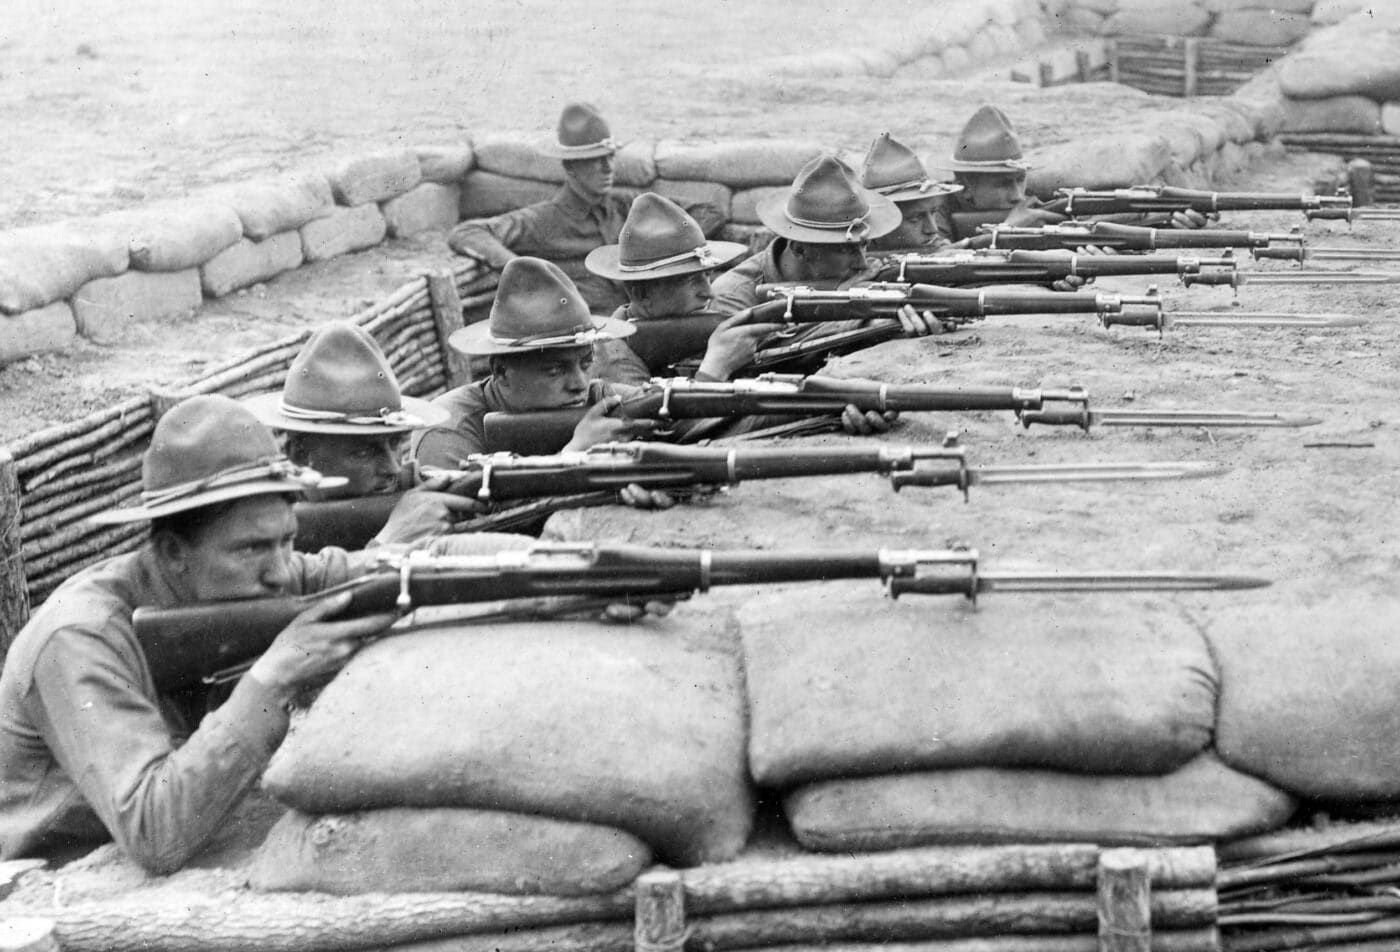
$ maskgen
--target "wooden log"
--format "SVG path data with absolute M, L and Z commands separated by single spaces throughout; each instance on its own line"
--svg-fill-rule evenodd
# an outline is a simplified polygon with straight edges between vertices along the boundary
M 0 660 L 7 653 L 9 645 L 29 618 L 30 604 L 28 594 L 26 568 L 22 551 L 22 499 L 14 457 L 7 451 L 0 448 Z
M 84 568 L 110 557 L 137 549 L 144 543 L 146 536 L 144 531 L 137 530 L 129 537 L 104 544 L 100 550 L 61 566 L 50 574 L 29 579 L 29 596 L 32 604 L 40 604 L 48 595 L 68 578 Z
M 844 856 L 810 855 L 773 860 L 755 860 L 702 866 L 683 871 L 687 910 L 696 915 L 751 908 L 996 892 L 1095 890 L 1099 848 L 1089 843 L 976 847 L 930 847 Z M 1216 873 L 1214 850 L 1206 846 L 1141 851 L 1147 860 L 1150 877 L 1159 889 L 1212 888 Z
M 1370 923 L 1349 925 L 1283 928 L 1224 935 L 1222 944 L 1226 952 L 1267 952 L 1275 950 L 1305 949 L 1309 950 L 1330 948 L 1344 943 L 1400 937 L 1400 916 Z
M 1099 952 L 1150 952 L 1152 928 L 1150 909 L 1151 888 L 1146 860 L 1133 849 L 1117 849 L 1104 852 L 1099 859 L 1097 898 Z
M 0 919 L 0 952 L 60 952 L 54 920 L 45 918 L 16 917 Z
M 820 952 L 1098 952 L 1098 938 L 1093 935 L 1049 935 L 1041 934 L 934 940 L 915 942 L 869 943 L 835 943 L 820 946 Z M 1219 931 L 1210 927 L 1196 930 L 1160 931 L 1153 934 L 1152 952 L 1220 952 Z M 811 945 L 776 945 L 762 947 L 762 952 L 814 952 Z
M 905 941 L 1031 933 L 1070 934 L 1091 932 L 1097 928 L 1096 899 L 1091 893 L 1037 893 L 995 894 L 790 907 L 728 913 L 695 919 L 689 948 L 724 950 L 759 945 L 853 941 Z M 1216 899 L 1213 889 L 1157 891 L 1151 897 L 1151 921 L 1171 929 L 1214 926 Z
M 80 558 L 103 553 L 110 544 L 148 530 L 148 526 L 143 523 L 104 527 L 82 525 L 71 527 L 71 531 L 64 533 L 65 539 L 56 546 L 45 545 L 42 551 L 31 557 L 26 551 L 26 572 L 31 581 L 66 566 Z
M 1383 867 L 1400 862 L 1400 853 L 1389 851 L 1372 852 L 1325 856 L 1271 864 L 1221 869 L 1217 876 L 1217 887 L 1220 892 L 1261 884 L 1284 882 L 1309 876 Z
M 116 506 L 138 494 L 141 489 L 140 482 L 130 482 L 110 493 L 100 494 L 81 503 L 67 507 L 48 518 L 25 521 L 21 535 L 22 541 L 26 543 L 32 542 L 39 537 L 58 533 L 67 526 L 75 524 L 93 514 Z M 4 544 L 0 543 L 0 552 Z M 1 518 L 4 510 L 0 510 Z
M 26 493 L 24 497 L 26 515 L 37 505 L 87 487 L 110 482 L 116 484 L 130 477 L 132 472 L 140 472 L 142 456 L 137 453 L 45 484 L 41 487 Z
M 1226 918 L 1250 913 L 1270 911 L 1304 914 L 1345 914 L 1361 912 L 1380 912 L 1393 913 L 1400 912 L 1400 896 L 1390 895 L 1356 896 L 1345 896 L 1334 898 L 1309 898 L 1305 895 L 1260 900 L 1248 899 L 1219 905 L 1219 922 L 1223 925 L 1229 924 Z
M 1216 850 L 1221 863 L 1236 863 L 1250 860 L 1265 859 L 1277 862 L 1318 852 L 1352 852 L 1387 849 L 1400 850 L 1400 823 L 1392 821 L 1364 821 L 1335 824 L 1321 829 L 1307 828 L 1284 829 L 1222 844 Z
M 584 923 L 584 924 L 492 932 L 447 937 L 377 948 L 372 952 L 633 952 L 635 947 L 633 931 L 630 925 L 622 923 Z
M 643 873 L 635 882 L 635 952 L 683 952 L 687 933 L 683 883 L 680 874 L 673 870 L 658 868 Z
M 136 406 L 129 403 L 122 406 L 128 412 L 120 414 L 102 413 L 100 424 L 93 426 L 82 420 L 83 428 L 61 440 L 49 444 L 43 449 L 21 456 L 17 453 L 12 453 L 16 462 L 18 475 L 22 478 L 36 473 L 40 474 L 24 481 L 31 485 L 38 485 L 51 480 L 46 470 L 57 462 L 69 456 L 82 454 L 118 434 L 142 428 L 149 434 L 150 409 L 143 397 Z
M 37 503 L 31 501 L 33 497 L 26 495 L 23 500 L 23 507 L 25 534 L 30 534 L 30 526 L 47 521 L 47 517 L 97 496 L 108 496 L 130 485 L 139 485 L 139 475 L 134 476 L 129 473 L 110 478 L 106 481 L 56 494 L 45 494 Z
M 145 400 L 136 398 L 70 423 L 44 429 L 9 444 L 7 448 L 15 459 L 19 460 L 54 445 L 83 435 L 113 420 L 118 420 L 145 410 Z
M 196 394 L 194 392 L 181 388 L 167 388 L 152 386 L 147 391 L 151 407 L 152 419 L 157 423 L 171 408 Z
M 122 450 L 138 442 L 148 440 L 153 429 L 149 421 L 149 410 L 146 418 L 134 427 L 120 431 L 108 438 L 105 443 L 86 450 L 69 453 L 48 463 L 40 472 L 33 472 L 26 480 L 21 473 L 36 457 L 17 462 L 26 491 L 45 484 L 73 471 L 107 461 Z
M 449 335 L 463 327 L 461 302 L 453 274 L 438 272 L 427 276 L 436 333 L 440 351 L 445 357 L 445 372 L 452 385 L 459 385 L 467 380 L 466 358 L 448 346 Z
M 445 894 L 375 894 L 352 897 L 335 897 L 317 893 L 239 894 L 236 903 L 214 895 L 203 901 L 171 902 L 169 896 L 129 894 L 113 901 L 69 904 L 52 910 L 63 952 L 247 952 L 336 952 L 398 945 L 453 935 L 481 934 L 534 927 L 622 920 L 629 935 L 633 901 L 629 892 L 578 898 L 509 896 L 466 892 Z
M 1348 183 L 1348 189 L 1353 199 L 1353 205 L 1362 206 L 1374 204 L 1375 196 L 1373 170 L 1371 163 L 1364 158 L 1354 158 L 1347 163 Z

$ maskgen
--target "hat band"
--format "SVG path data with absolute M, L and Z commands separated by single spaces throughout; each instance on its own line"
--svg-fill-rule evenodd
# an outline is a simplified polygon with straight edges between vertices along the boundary
M 939 184 L 925 177 L 920 179 L 915 179 L 904 182 L 882 187 L 876 189 L 877 193 L 886 196 L 909 189 L 916 189 L 922 193 L 932 190 Z
M 569 145 L 557 141 L 555 146 L 560 152 L 569 153 L 575 153 L 597 149 L 601 147 L 605 147 L 614 152 L 618 151 L 619 147 L 615 140 L 610 137 L 605 138 L 592 143 L 588 143 L 577 145 Z
M 601 330 L 591 324 L 577 326 L 564 333 L 545 333 L 510 339 L 489 335 L 487 339 L 498 345 L 514 347 L 539 347 L 589 344 L 606 337 Z
M 847 242 L 854 243 L 867 240 L 870 230 L 869 224 L 864 216 L 844 222 L 834 222 L 800 219 L 785 211 L 784 213 L 790 222 L 799 226 L 817 229 L 834 231 L 838 229 L 844 229 Z
M 160 490 L 142 491 L 141 497 L 145 506 L 152 507 L 187 498 L 206 491 L 270 479 L 285 479 L 298 485 L 288 487 L 288 492 L 303 488 L 315 488 L 322 482 L 323 476 L 319 472 L 293 463 L 285 457 L 262 458 L 252 463 L 224 470 L 203 479 L 186 482 Z
M 626 264 L 619 261 L 619 270 L 631 273 L 641 272 L 660 269 L 671 265 L 685 263 L 692 259 L 696 260 L 704 269 L 720 267 L 720 260 L 713 250 L 706 244 L 689 251 L 679 254 L 642 264 Z
M 954 161 L 964 165 L 988 167 L 999 166 L 1028 171 L 1031 167 L 1029 163 L 1022 159 L 1017 158 L 976 160 L 961 159 L 955 157 Z
M 369 413 L 317 410 L 299 407 L 280 400 L 278 406 L 280 413 L 289 419 L 305 422 L 337 423 L 355 425 L 383 425 L 419 428 L 425 425 L 421 419 L 404 410 L 385 407 Z

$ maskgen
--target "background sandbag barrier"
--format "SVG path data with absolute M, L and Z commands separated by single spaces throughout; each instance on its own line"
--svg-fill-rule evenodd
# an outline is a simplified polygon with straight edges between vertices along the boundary
M 379 894 L 339 898 L 320 893 L 263 894 L 230 887 L 230 879 L 191 869 L 164 879 L 135 877 L 121 891 L 85 898 L 78 889 L 63 889 L 67 869 L 51 874 L 43 887 L 21 888 L 0 904 L 0 917 L 35 916 L 51 919 L 64 952 L 140 950 L 164 952 L 280 950 L 439 949 L 560 949 L 629 952 L 635 943 L 657 949 L 729 949 L 847 943 L 864 947 L 896 941 L 916 943 L 925 950 L 965 949 L 980 936 L 984 950 L 1088 952 L 1101 948 L 1096 934 L 1100 915 L 1121 927 L 1153 929 L 1153 948 L 1197 952 L 1220 948 L 1215 923 L 1215 854 L 1209 847 L 1103 851 L 1086 843 L 1035 846 L 933 848 L 864 856 L 751 858 L 682 871 L 654 868 L 628 889 L 593 897 L 503 896 L 489 893 Z M 71 897 L 60 905 L 52 901 L 59 892 Z M 1150 910 L 1151 921 L 1132 918 Z
M 159 414 L 180 398 L 199 393 L 220 393 L 236 398 L 281 389 L 290 362 L 313 330 L 309 328 L 206 371 L 203 375 L 171 391 L 155 391 L 67 424 L 48 428 L 0 448 L 0 648 L 6 647 L 27 618 L 30 607 L 42 601 L 61 582 L 84 567 L 109 556 L 134 549 L 144 541 L 146 529 L 142 524 L 103 528 L 86 523 L 87 515 L 129 500 L 139 492 L 141 459 Z M 448 385 L 453 365 L 442 342 L 459 323 L 463 303 L 493 292 L 496 274 L 473 259 L 465 259 L 448 275 L 418 277 L 385 300 L 353 316 L 382 346 L 406 393 L 417 396 L 436 394 Z

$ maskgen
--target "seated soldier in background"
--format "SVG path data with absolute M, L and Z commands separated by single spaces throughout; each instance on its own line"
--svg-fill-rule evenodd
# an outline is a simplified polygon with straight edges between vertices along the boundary
M 734 242 L 707 241 L 698 223 L 675 202 L 653 193 L 643 193 L 634 201 L 617 244 L 605 245 L 589 253 L 585 267 L 598 276 L 623 284 L 629 301 L 613 313 L 612 318 L 632 324 L 638 332 L 626 340 L 601 341 L 596 347 L 595 373 L 600 379 L 640 386 L 657 376 L 667 376 L 671 365 L 703 354 L 696 379 L 721 381 L 752 360 L 759 341 L 783 328 L 781 324 L 752 324 L 749 309 L 723 319 L 709 309 L 713 296 L 709 272 L 728 265 L 744 254 L 745 246 Z M 647 322 L 666 321 L 666 333 L 649 333 Z
M 272 436 L 246 409 L 227 397 L 205 395 L 185 400 L 161 417 L 143 464 L 141 504 L 104 513 L 101 522 L 151 521 L 151 538 L 138 551 L 109 558 L 76 574 L 56 590 L 17 635 L 0 672 L 0 857 L 71 854 L 110 839 L 149 872 L 167 873 L 182 867 L 224 824 L 235 807 L 253 787 L 287 731 L 289 705 L 303 689 L 325 683 L 368 639 L 384 632 L 397 616 L 378 614 L 345 621 L 328 621 L 349 606 L 349 592 L 319 601 L 288 624 L 217 709 L 200 720 L 206 692 L 164 693 L 154 684 L 143 648 L 134 635 L 132 613 L 139 606 L 173 607 L 196 602 L 319 592 L 360 572 L 359 557 L 334 548 L 311 556 L 290 550 L 296 524 L 291 501 L 308 489 L 328 489 L 330 481 L 283 458 Z
M 477 501 L 437 490 L 445 488 L 445 478 L 419 483 L 414 472 L 405 467 L 409 433 L 445 423 L 448 411 L 423 400 L 403 395 L 395 374 L 377 343 L 361 326 L 349 321 L 331 321 L 316 330 L 291 363 L 283 391 L 246 398 L 243 403 L 263 423 L 282 435 L 285 454 L 295 464 L 344 480 L 345 485 L 333 490 L 308 490 L 309 501 L 404 493 L 374 544 L 412 543 L 445 532 L 457 521 L 482 509 Z
M 922 162 L 913 151 L 885 132 L 874 140 L 864 160 L 860 173 L 860 184 L 894 202 L 902 217 L 901 223 L 892 231 L 871 241 L 870 250 L 875 253 L 891 251 L 934 253 L 948 246 L 949 241 L 938 229 L 937 214 L 943 198 L 962 190 L 963 186 L 931 181 Z
M 944 201 L 937 219 L 939 231 L 951 242 L 964 247 L 983 224 L 1003 224 L 1015 227 L 1034 227 L 1065 222 L 1068 216 L 1045 208 L 1040 200 L 1026 193 L 1026 173 L 1032 167 L 1024 159 L 1020 141 L 1008 118 L 996 107 L 986 105 L 981 107 L 965 125 L 955 144 L 950 169 L 961 190 Z M 1169 221 L 1155 223 L 1180 228 L 1199 228 L 1206 224 L 1206 217 L 1193 211 L 1173 214 Z M 1112 218 L 1127 224 L 1148 224 L 1141 215 Z
M 627 302 L 621 285 L 595 277 L 583 266 L 583 258 L 594 248 L 617 241 L 632 198 L 614 190 L 614 155 L 620 146 L 612 140 L 610 128 L 594 106 L 586 103 L 569 103 L 562 112 L 554 141 L 541 147 L 542 153 L 562 160 L 566 181 L 554 198 L 485 219 L 472 219 L 459 224 L 448 236 L 448 245 L 457 253 L 479 255 L 498 270 L 518 255 L 539 257 L 556 263 L 572 280 L 592 310 L 606 314 Z M 712 204 L 696 203 L 690 210 L 701 220 L 707 234 L 716 232 L 724 223 L 723 215 Z
M 512 412 L 590 406 L 565 450 L 585 449 L 600 443 L 629 440 L 649 435 L 654 423 L 607 416 L 634 388 L 596 380 L 592 372 L 595 342 L 620 339 L 634 333 L 633 325 L 610 318 L 594 317 L 568 276 L 555 264 L 528 256 L 511 260 L 504 268 L 488 321 L 471 324 L 451 334 L 448 344 L 466 355 L 490 357 L 490 377 L 451 390 L 432 401 L 434 406 L 448 412 L 445 424 L 415 434 L 411 451 L 418 464 L 448 469 L 460 468 L 469 456 L 487 452 L 483 418 L 490 411 Z

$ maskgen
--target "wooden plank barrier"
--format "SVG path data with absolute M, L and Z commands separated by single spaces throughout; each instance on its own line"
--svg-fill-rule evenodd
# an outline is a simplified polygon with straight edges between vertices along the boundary
M 1289 47 L 1264 47 L 1230 43 L 1206 37 L 1182 37 L 1171 35 L 1118 36 L 1108 44 L 1110 80 L 1155 94 L 1182 97 L 1229 95 L 1249 81 L 1256 73 L 1288 53 Z
M 146 526 L 94 527 L 86 521 L 90 514 L 130 500 L 139 490 L 141 458 L 159 416 L 174 403 L 192 394 L 219 393 L 238 398 L 281 388 L 292 359 L 311 334 L 310 328 L 211 367 L 194 380 L 156 389 L 80 419 L 44 429 L 0 447 L 0 656 L 27 619 L 30 611 L 68 577 L 94 562 L 138 547 L 145 540 Z M 487 305 L 494 296 L 496 273 L 479 260 L 468 259 L 441 273 L 416 277 L 382 301 L 351 316 L 378 340 L 407 395 L 434 396 L 461 378 L 462 365 L 446 345 L 446 334 L 461 324 L 463 307 Z
M 1279 137 L 1289 151 L 1311 151 L 1338 155 L 1350 163 L 1359 161 L 1364 162 L 1371 190 L 1371 203 L 1400 203 L 1400 136 L 1324 133 L 1287 133 Z

